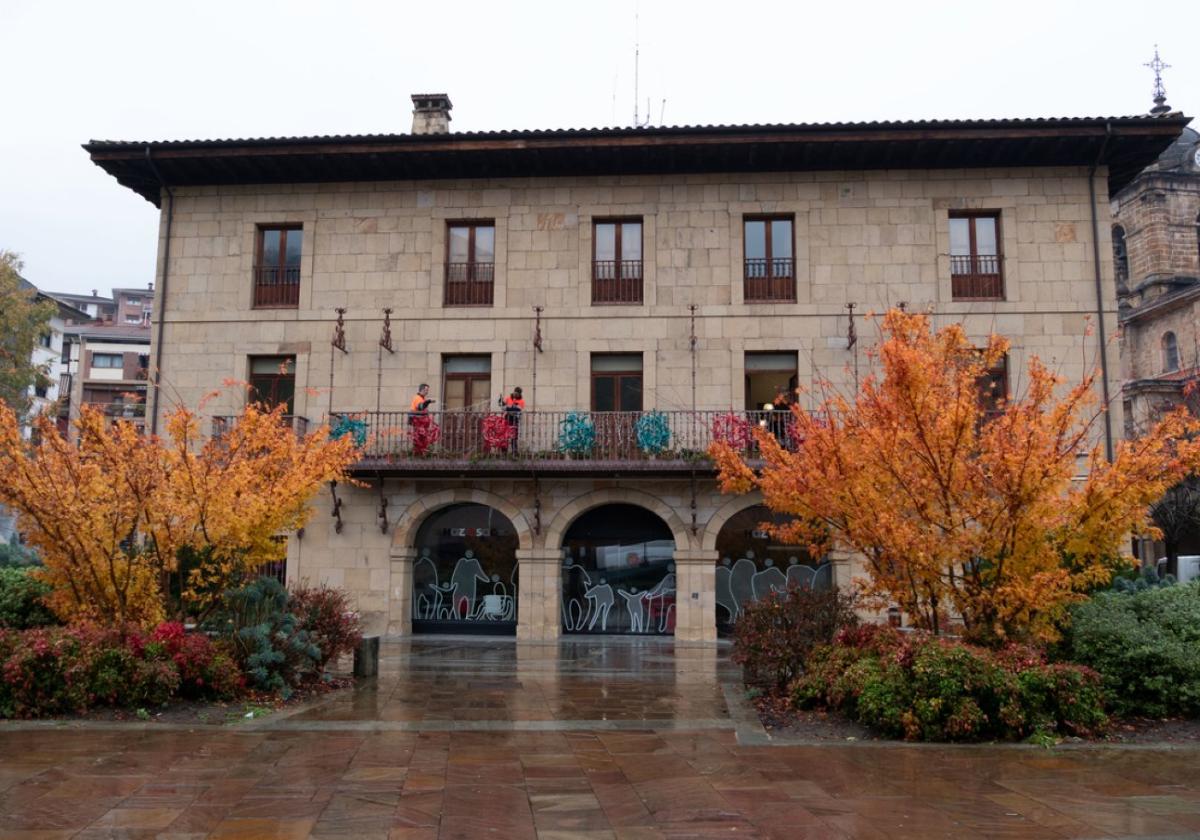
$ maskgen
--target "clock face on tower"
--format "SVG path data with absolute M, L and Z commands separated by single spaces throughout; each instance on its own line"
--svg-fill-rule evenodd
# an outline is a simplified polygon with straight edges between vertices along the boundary
M 1193 163 L 1196 168 L 1200 169 L 1200 146 L 1197 146 L 1193 153 Z

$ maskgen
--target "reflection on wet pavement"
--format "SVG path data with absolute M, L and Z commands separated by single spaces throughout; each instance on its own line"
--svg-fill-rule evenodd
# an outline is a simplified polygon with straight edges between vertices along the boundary
M 1194 837 L 1200 835 L 1200 751 L 1112 748 L 1052 751 L 1003 747 L 926 747 L 883 745 L 759 746 L 730 685 L 738 678 L 725 649 L 675 647 L 670 640 L 590 640 L 559 645 L 517 645 L 510 640 L 426 641 L 385 644 L 380 678 L 302 711 L 247 726 L 189 730 L 137 727 L 125 729 L 0 726 L 0 837 L 7 838 L 533 838 L 559 840 L 570 838 L 989 838 Z

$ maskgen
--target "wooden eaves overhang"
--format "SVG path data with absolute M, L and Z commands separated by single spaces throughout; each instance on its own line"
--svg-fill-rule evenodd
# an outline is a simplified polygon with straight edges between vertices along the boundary
M 668 174 L 1056 166 L 1108 166 L 1110 196 L 1117 192 L 1172 143 L 1191 119 L 1177 112 L 1158 116 L 919 121 L 859 123 L 576 129 L 452 133 L 431 136 L 410 134 L 173 141 L 91 141 L 83 146 L 94 162 L 124 185 L 159 206 L 160 184 L 154 166 L 172 187 L 329 182 L 404 181 L 437 179 Z

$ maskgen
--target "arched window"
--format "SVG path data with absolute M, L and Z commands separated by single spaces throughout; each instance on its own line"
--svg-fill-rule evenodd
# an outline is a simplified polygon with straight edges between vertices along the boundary
M 1115 270 L 1115 277 L 1118 287 L 1127 284 L 1129 277 L 1129 267 L 1125 231 L 1121 225 L 1115 225 L 1112 229 L 1112 242 Z
M 1179 355 L 1176 335 L 1172 332 L 1166 332 L 1162 339 L 1163 362 L 1164 372 L 1168 373 L 1179 370 Z

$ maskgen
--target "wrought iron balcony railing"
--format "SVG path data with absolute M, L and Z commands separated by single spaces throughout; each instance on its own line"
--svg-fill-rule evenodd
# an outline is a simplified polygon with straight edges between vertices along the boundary
M 254 266 L 254 299 L 253 306 L 257 308 L 297 308 L 299 303 L 300 273 L 300 266 Z
M 594 412 L 580 411 L 528 411 L 516 416 L 500 412 L 443 411 L 415 415 L 404 411 L 334 414 L 330 424 L 357 434 L 362 450 L 359 468 L 369 469 L 400 465 L 416 468 L 423 464 L 482 468 L 525 465 L 568 469 L 589 464 L 626 465 L 641 469 L 672 464 L 686 466 L 705 461 L 708 448 L 715 439 L 727 442 L 747 457 L 756 457 L 759 451 L 750 429 L 761 426 L 788 448 L 796 446 L 792 417 L 787 411 L 707 411 Z
M 238 416 L 212 416 L 211 421 L 211 434 L 214 438 L 223 436 L 238 420 Z M 298 438 L 308 434 L 308 421 L 306 417 L 295 415 L 282 415 L 282 421 L 293 429 Z
M 748 302 L 794 302 L 796 298 L 795 263 L 793 258 L 755 258 L 744 260 L 744 300 Z
M 1001 270 L 1001 257 L 994 255 L 952 255 L 950 259 L 952 287 L 952 299 L 957 300 L 1004 300 L 1003 280 Z
M 82 404 L 100 411 L 107 417 L 117 419 L 140 419 L 145 417 L 146 407 L 144 403 L 111 403 L 87 402 Z
M 595 260 L 593 264 L 592 299 L 593 304 L 640 304 L 643 300 L 643 262 L 639 260 Z
M 444 306 L 489 306 L 493 305 L 494 273 L 494 263 L 469 262 L 467 263 L 447 263 L 446 268 Z

